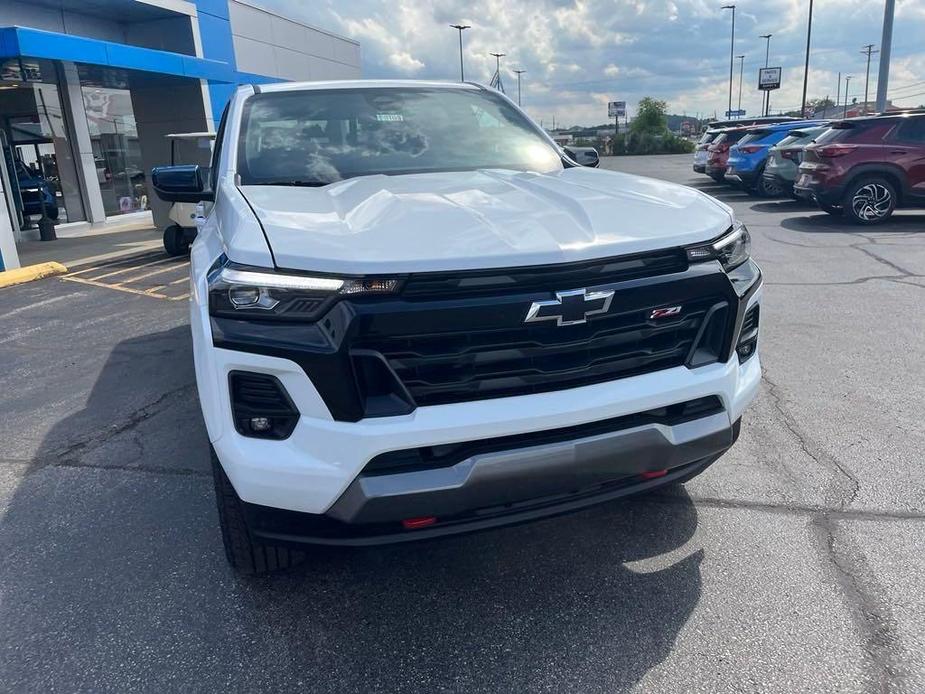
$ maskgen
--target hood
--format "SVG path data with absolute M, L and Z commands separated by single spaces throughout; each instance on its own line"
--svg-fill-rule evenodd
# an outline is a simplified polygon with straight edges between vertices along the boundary
M 693 189 L 652 179 L 600 170 L 573 168 L 551 174 L 527 173 L 495 170 L 359 177 L 321 187 L 241 186 L 242 191 L 260 220 L 278 267 L 327 273 L 378 274 L 551 264 L 636 253 L 706 241 L 722 233 L 733 222 L 730 208 Z

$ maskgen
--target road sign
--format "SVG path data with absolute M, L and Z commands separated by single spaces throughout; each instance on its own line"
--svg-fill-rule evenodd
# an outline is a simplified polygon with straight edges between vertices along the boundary
M 734 118 L 746 116 L 746 112 L 745 108 L 740 110 L 725 111 L 725 116 L 728 118 Z
M 781 85 L 781 77 L 782 67 L 759 68 L 759 90 L 767 91 L 779 89 Z
M 619 117 L 625 117 L 626 113 L 626 101 L 615 101 L 608 103 L 608 117 L 612 118 Z

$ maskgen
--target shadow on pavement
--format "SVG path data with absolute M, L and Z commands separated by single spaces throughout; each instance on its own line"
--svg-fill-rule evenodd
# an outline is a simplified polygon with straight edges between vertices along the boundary
M 842 217 L 821 212 L 811 215 L 786 218 L 780 221 L 780 226 L 785 229 L 802 232 L 822 233 L 867 234 L 906 232 L 925 232 L 925 215 L 909 214 L 894 215 L 886 222 L 876 225 L 868 226 L 853 224 Z
M 38 461 L 19 482 L 0 524 L 1 586 L 0 676 L 9 690 L 136 690 L 297 689 L 312 691 L 626 690 L 666 657 L 700 598 L 702 551 L 680 550 L 696 533 L 697 512 L 683 489 L 669 500 L 639 498 L 533 524 L 435 542 L 359 550 L 319 550 L 305 568 L 252 581 L 235 577 L 224 561 L 208 470 L 207 443 L 194 391 L 187 327 L 127 340 L 116 345 L 86 400 L 86 408 L 59 422 L 47 435 Z M 183 384 L 159 395 L 141 410 L 119 410 L 139 390 L 163 383 Z M 61 442 L 75 439 L 74 429 L 90 430 L 79 443 L 62 449 Z

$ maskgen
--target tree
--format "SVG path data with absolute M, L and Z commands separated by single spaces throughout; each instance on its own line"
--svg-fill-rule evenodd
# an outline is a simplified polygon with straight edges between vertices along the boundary
M 663 135 L 667 130 L 667 105 L 665 101 L 645 96 L 638 104 L 636 116 L 631 124 L 631 131 L 635 134 L 644 134 Z

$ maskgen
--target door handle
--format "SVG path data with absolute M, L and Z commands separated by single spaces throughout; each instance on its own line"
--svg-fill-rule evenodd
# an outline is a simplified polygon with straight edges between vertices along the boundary
M 903 155 L 908 153 L 908 151 L 906 150 L 894 150 L 890 152 L 892 154 Z

